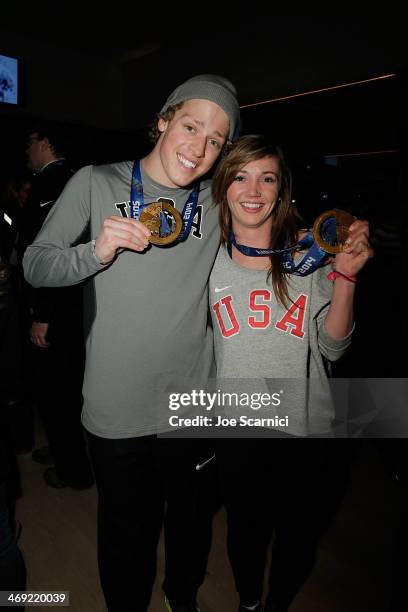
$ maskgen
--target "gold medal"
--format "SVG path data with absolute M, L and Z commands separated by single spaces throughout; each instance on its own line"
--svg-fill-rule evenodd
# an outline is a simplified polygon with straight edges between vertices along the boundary
M 321 214 L 316 220 L 312 229 L 313 237 L 316 243 L 326 252 L 330 254 L 335 254 L 343 251 L 349 234 L 348 229 L 357 218 L 345 211 L 341 210 L 330 210 Z M 330 218 L 335 218 L 336 220 L 335 236 L 331 235 L 329 236 L 325 235 L 325 231 L 323 226 L 325 221 Z
M 152 244 L 159 245 L 166 245 L 175 241 L 179 236 L 182 230 L 183 224 L 181 216 L 177 209 L 168 203 L 164 202 L 153 202 L 145 207 L 140 216 L 140 221 L 152 232 L 149 240 Z M 163 211 L 167 211 L 169 214 L 167 221 L 171 230 L 168 235 L 161 235 L 161 215 Z

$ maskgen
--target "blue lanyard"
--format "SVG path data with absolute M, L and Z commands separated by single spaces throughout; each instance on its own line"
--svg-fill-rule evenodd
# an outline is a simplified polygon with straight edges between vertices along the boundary
M 135 160 L 133 165 L 132 176 L 130 200 L 130 214 L 131 218 L 138 220 L 144 209 L 149 205 L 144 202 L 143 186 L 142 181 L 140 164 L 140 160 Z M 199 189 L 200 183 L 196 183 L 195 187 L 190 193 L 185 204 L 181 215 L 183 223 L 183 229 L 176 243 L 183 241 L 188 237 L 196 211 L 198 200 Z M 171 231 L 165 216 L 162 212 L 160 216 L 161 230 L 165 235 Z
M 260 256 L 267 256 L 272 254 L 276 254 L 280 255 L 285 272 L 303 277 L 312 273 L 323 264 L 328 254 L 315 241 L 312 233 L 309 229 L 305 236 L 297 244 L 281 249 L 260 249 L 238 244 L 232 231 L 230 234 L 229 240 L 240 252 L 247 256 L 255 257 Z M 335 240 L 336 234 L 336 220 L 330 217 L 325 223 L 325 234 L 328 239 Z M 308 249 L 301 259 L 295 262 L 293 257 L 293 253 L 302 249 Z

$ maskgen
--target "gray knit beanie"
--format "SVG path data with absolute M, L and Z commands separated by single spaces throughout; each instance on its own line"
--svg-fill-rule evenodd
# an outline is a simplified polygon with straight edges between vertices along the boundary
M 203 99 L 211 101 L 215 103 L 225 111 L 230 121 L 229 140 L 234 140 L 239 136 L 240 126 L 240 112 L 237 97 L 237 93 L 233 84 L 227 79 L 221 76 L 208 74 L 203 74 L 192 77 L 176 88 L 170 95 L 160 112 L 163 113 L 170 107 L 182 102 L 193 99 Z

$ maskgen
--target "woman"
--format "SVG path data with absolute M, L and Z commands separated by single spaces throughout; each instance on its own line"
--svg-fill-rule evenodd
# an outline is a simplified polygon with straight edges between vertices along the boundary
M 219 207 L 222 243 L 210 280 L 210 303 L 214 328 L 217 375 L 219 379 L 244 379 L 279 379 L 283 391 L 282 379 L 287 379 L 292 401 L 283 404 L 288 420 L 281 426 L 283 440 L 219 440 L 217 454 L 222 490 L 228 515 L 228 549 L 237 589 L 241 599 L 240 610 L 263 610 L 261 600 L 267 548 L 272 529 L 276 529 L 266 606 L 267 612 L 285 612 L 311 570 L 320 535 L 334 507 L 339 485 L 334 492 L 327 488 L 336 468 L 334 446 L 331 440 L 298 440 L 289 447 L 285 440 L 312 435 L 320 437 L 330 435 L 334 415 L 331 401 L 317 401 L 320 392 L 326 393 L 329 362 L 338 359 L 350 344 L 353 327 L 353 304 L 356 275 L 372 255 L 368 240 L 368 223 L 356 220 L 350 227 L 345 250 L 337 255 L 333 267 L 320 267 L 306 277 L 286 273 L 281 255 L 274 253 L 259 256 L 254 249 L 280 249 L 297 243 L 303 234 L 297 230 L 297 213 L 291 202 L 291 179 L 281 151 L 260 136 L 244 136 L 236 143 L 218 167 L 213 180 L 214 200 Z

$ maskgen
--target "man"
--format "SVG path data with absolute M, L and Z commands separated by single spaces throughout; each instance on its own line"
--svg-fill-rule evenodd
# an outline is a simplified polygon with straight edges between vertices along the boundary
M 200 75 L 190 79 L 175 89 L 162 109 L 154 129 L 155 147 L 139 164 L 129 162 L 81 169 L 68 185 L 25 258 L 26 277 L 36 286 L 68 285 L 88 278 L 88 314 L 87 360 L 84 385 L 83 422 L 89 433 L 90 447 L 99 495 L 99 567 L 104 594 L 110 611 L 147 611 L 154 579 L 156 548 L 165 503 L 166 577 L 163 585 L 171 611 L 196 611 L 196 593 L 204 577 L 210 520 L 201 516 L 200 491 L 202 472 L 195 467 L 206 459 L 196 441 L 163 439 L 156 436 L 169 416 L 162 400 L 170 384 L 181 379 L 196 388 L 205 384 L 212 366 L 212 335 L 207 326 L 207 281 L 219 244 L 217 216 L 211 204 L 210 184 L 197 181 L 210 170 L 227 141 L 235 139 L 239 119 L 239 110 L 234 85 L 220 76 Z M 171 204 L 184 213 L 184 226 L 181 240 L 163 248 L 149 244 L 155 239 L 146 225 L 134 218 L 144 203 Z M 93 241 L 71 246 L 89 222 Z
M 2 399 L 7 407 L 8 418 L 14 449 L 18 454 L 28 452 L 32 449 L 34 442 L 34 433 L 32 413 L 32 408 L 27 396 L 23 364 L 23 351 L 20 332 L 20 291 L 23 280 L 22 268 L 17 266 L 16 249 L 24 211 L 24 207 L 30 187 L 30 182 L 26 176 L 16 176 L 9 177 L 5 184 L 5 196 L 0 203 L 0 314 L 2 321 L 2 340 L 0 348 L 0 369 L 2 373 L 0 387 L 4 386 L 7 390 Z
M 24 214 L 23 210 L 30 190 L 30 181 L 28 177 L 24 175 L 15 175 L 8 178 L 5 184 L 5 197 L 0 200 L 0 257 L 15 266 L 16 262 L 16 255 L 14 251 L 18 240 L 18 233 L 20 228 L 21 220 Z
M 26 307 L 29 313 L 30 337 L 33 347 L 33 390 L 50 447 L 54 465 L 47 468 L 43 475 L 47 485 L 58 489 L 68 485 L 76 489 L 84 489 L 93 485 L 93 477 L 86 449 L 84 434 L 80 418 L 82 406 L 82 389 L 84 362 L 84 348 L 82 302 L 81 287 L 47 288 L 34 289 L 26 284 L 24 291 Z M 73 173 L 65 156 L 66 132 L 57 126 L 42 124 L 30 130 L 26 151 L 29 168 L 35 173 L 24 213 L 19 251 L 21 257 L 29 244 L 33 242 L 46 217 Z M 33 459 L 41 463 L 49 463 L 46 448 L 33 451 Z

